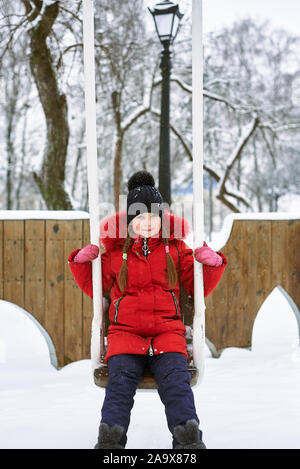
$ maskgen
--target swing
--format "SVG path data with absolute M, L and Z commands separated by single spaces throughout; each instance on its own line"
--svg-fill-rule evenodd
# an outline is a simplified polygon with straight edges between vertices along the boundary
M 84 77 L 85 83 L 85 98 L 86 134 L 88 181 L 91 243 L 99 245 L 98 185 L 96 117 L 94 47 L 94 23 L 93 0 L 83 0 Z M 194 245 L 199 246 L 203 244 L 203 189 L 202 185 L 203 177 L 203 125 L 202 118 L 203 106 L 202 102 L 203 88 L 202 74 L 203 66 L 202 54 L 197 52 L 202 50 L 202 0 L 193 0 L 193 23 L 192 27 L 193 57 L 192 77 L 193 81 L 193 186 L 194 204 L 193 211 Z M 186 326 L 188 353 L 190 350 L 190 357 L 188 368 L 191 375 L 191 386 L 195 385 L 203 377 L 204 363 L 205 331 L 205 311 L 202 264 L 194 262 L 194 300 L 186 294 L 180 282 L 180 297 L 179 301 L 182 315 L 182 320 Z M 105 354 L 105 337 L 108 325 L 108 307 L 104 308 L 102 298 L 101 261 L 98 257 L 92 264 L 93 288 L 93 306 L 94 314 L 92 323 L 91 344 L 91 358 L 94 382 L 97 386 L 106 387 L 108 379 L 108 366 L 102 361 Z M 150 371 L 146 370 L 143 378 L 137 388 L 142 389 L 157 389 L 157 384 Z
M 199 371 L 193 363 L 192 350 L 192 344 L 193 308 L 194 310 L 193 300 L 185 291 L 179 279 L 180 291 L 179 302 L 182 320 L 186 327 L 186 339 L 189 358 L 188 363 L 188 370 L 191 376 L 191 386 L 194 386 L 198 382 Z M 106 387 L 108 379 L 108 366 L 102 362 L 101 365 L 94 369 L 94 383 L 100 387 Z M 142 380 L 137 387 L 139 389 L 157 389 L 157 384 L 150 370 L 146 369 Z M 103 311 L 103 324 L 104 338 L 106 335 L 109 322 L 108 317 L 109 301 Z M 179 272 L 180 270 L 180 259 L 179 261 Z

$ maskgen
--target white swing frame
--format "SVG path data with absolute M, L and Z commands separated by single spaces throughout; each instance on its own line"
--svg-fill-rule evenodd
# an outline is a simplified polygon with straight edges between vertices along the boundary
M 192 81 L 193 91 L 192 95 L 193 147 L 193 246 L 202 246 L 204 237 L 203 172 L 203 53 L 202 0 L 193 0 L 192 7 Z M 99 197 L 97 155 L 96 112 L 95 86 L 94 37 L 94 0 L 83 0 L 83 27 L 85 94 L 86 140 L 90 225 L 90 235 L 91 243 L 99 246 Z M 204 369 L 205 329 L 205 310 L 202 263 L 194 262 L 194 308 L 195 312 L 193 322 L 193 364 L 199 370 L 198 383 L 203 379 Z M 91 362 L 93 371 L 101 366 L 101 356 L 103 352 L 103 316 L 101 255 L 92 262 L 93 288 L 93 313 L 91 343 Z

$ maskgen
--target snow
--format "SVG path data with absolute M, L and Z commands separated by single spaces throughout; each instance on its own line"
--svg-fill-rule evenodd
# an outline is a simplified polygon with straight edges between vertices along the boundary
M 89 219 L 89 213 L 80 210 L 76 211 L 74 210 L 66 211 L 60 210 L 62 211 L 46 210 L 0 210 L 0 220 L 12 220 L 35 219 L 49 219 L 56 220 L 79 219 Z
M 259 312 L 253 330 L 252 350 L 229 348 L 224 351 L 219 359 L 213 359 L 206 348 L 205 376 L 201 384 L 193 388 L 198 413 L 205 442 L 210 449 L 232 448 L 237 449 L 265 448 L 300 449 L 300 372 L 300 354 L 297 322 L 291 307 L 279 289 L 275 289 L 265 302 Z M 104 390 L 93 385 L 90 360 L 84 360 L 73 363 L 57 371 L 51 364 L 46 340 L 36 325 L 22 309 L 5 301 L 0 301 L 0 374 L 1 378 L 0 393 L 0 448 L 5 449 L 55 448 L 78 449 L 92 448 L 96 441 Z M 128 436 L 128 449 L 146 448 L 151 449 L 171 449 L 171 437 L 166 424 L 163 406 L 156 391 L 137 391 Z

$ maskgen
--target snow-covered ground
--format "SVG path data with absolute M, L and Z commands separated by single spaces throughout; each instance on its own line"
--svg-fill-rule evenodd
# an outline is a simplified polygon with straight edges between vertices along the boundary
M 276 288 L 265 302 L 258 314 L 253 333 L 253 351 L 233 348 L 225 350 L 220 359 L 212 359 L 207 349 L 204 380 L 193 389 L 205 442 L 209 448 L 300 448 L 300 353 L 297 323 L 291 308 L 282 294 Z M 20 308 L 0 300 L 0 448 L 93 448 L 96 439 L 104 390 L 96 387 L 92 381 L 90 362 L 85 360 L 71 364 L 58 371 L 50 363 L 48 349 L 44 338 L 29 317 Z M 128 448 L 166 449 L 171 448 L 171 438 L 166 423 L 163 407 L 155 391 L 137 391 L 128 438 Z

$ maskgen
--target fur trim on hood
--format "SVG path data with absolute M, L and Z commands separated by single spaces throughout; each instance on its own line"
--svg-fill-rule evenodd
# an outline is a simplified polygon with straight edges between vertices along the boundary
M 102 220 L 100 224 L 100 245 L 107 251 L 122 247 L 125 241 L 127 234 L 127 214 L 126 210 L 121 212 L 118 212 Z M 190 225 L 188 221 L 182 217 L 176 215 L 165 210 L 164 209 L 163 220 L 164 226 L 169 240 L 176 239 L 184 239 L 190 232 Z

